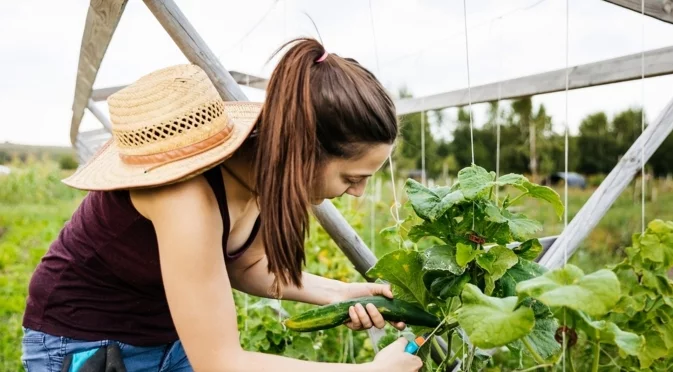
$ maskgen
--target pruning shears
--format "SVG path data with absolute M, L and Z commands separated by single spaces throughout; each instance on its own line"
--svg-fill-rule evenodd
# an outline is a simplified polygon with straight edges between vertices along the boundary
M 421 336 L 416 337 L 415 339 L 409 342 L 405 348 L 405 352 L 409 353 L 410 354 L 415 354 L 418 350 L 426 341 L 430 333 L 426 333 Z

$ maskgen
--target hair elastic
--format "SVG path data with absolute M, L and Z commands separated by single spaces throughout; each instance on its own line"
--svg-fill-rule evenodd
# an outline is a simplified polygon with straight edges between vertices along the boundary
M 319 63 L 320 63 L 324 61 L 327 57 L 328 56 L 328 52 L 326 50 L 323 55 L 318 59 L 314 62 Z

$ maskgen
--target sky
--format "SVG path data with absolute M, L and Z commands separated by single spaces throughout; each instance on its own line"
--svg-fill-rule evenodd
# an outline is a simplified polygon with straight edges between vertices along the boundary
M 406 86 L 415 97 L 468 87 L 465 23 L 469 48 L 469 85 L 474 86 L 562 68 L 577 65 L 673 45 L 673 26 L 599 0 L 466 0 L 467 8 L 464 16 L 463 0 L 245 0 L 176 0 L 182 11 L 227 69 L 268 77 L 276 60 L 268 61 L 273 52 L 288 39 L 301 36 L 319 37 L 330 52 L 356 59 L 374 72 L 392 93 Z M 24 144 L 68 146 L 72 104 L 81 42 L 89 0 L 51 1 L 23 0 L 0 2 L 0 141 Z M 127 5 L 95 81 L 94 89 L 130 83 L 151 71 L 171 65 L 188 62 L 141 0 L 130 0 Z M 610 118 L 619 111 L 644 104 L 648 121 L 653 121 L 673 96 L 673 79 L 673 75 L 571 91 L 563 92 L 534 96 L 534 103 L 545 105 L 559 132 L 563 130 L 567 119 L 571 134 L 576 132 L 582 118 L 597 111 L 605 111 Z M 81 130 L 101 129 L 101 124 L 86 111 Z M 478 126 L 484 119 L 486 106 L 473 104 L 474 121 Z M 265 95 L 256 89 L 243 89 L 251 100 L 260 101 Z M 99 106 L 107 115 L 107 105 L 102 101 Z M 566 51 L 566 23 L 569 31 Z M 566 1 L 570 4 L 566 18 Z

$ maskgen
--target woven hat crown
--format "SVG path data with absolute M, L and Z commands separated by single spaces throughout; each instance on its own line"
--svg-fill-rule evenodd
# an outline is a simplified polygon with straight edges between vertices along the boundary
M 163 163 L 183 158 L 209 149 L 221 143 L 228 138 L 232 130 L 232 125 L 225 114 L 224 104 L 215 88 L 205 72 L 197 66 L 189 64 L 167 67 L 146 75 L 127 87 L 110 96 L 108 101 L 114 141 L 122 161 L 130 165 Z

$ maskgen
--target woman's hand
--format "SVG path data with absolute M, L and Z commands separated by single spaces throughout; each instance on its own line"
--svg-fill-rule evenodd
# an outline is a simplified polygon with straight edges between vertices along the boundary
M 380 313 L 373 304 L 357 304 L 349 308 L 350 321 L 344 324 L 352 330 L 359 330 L 368 329 L 374 326 L 381 329 L 385 326 L 385 321 Z M 344 288 L 341 294 L 331 302 L 338 302 L 360 297 L 371 296 L 383 296 L 393 299 L 393 294 L 389 284 L 366 283 L 347 283 Z M 403 330 L 406 326 L 403 322 L 391 322 L 389 323 L 399 330 Z
M 418 356 L 407 353 L 404 350 L 408 342 L 403 336 L 380 351 L 375 357 L 371 365 L 374 371 L 401 372 L 417 372 L 423 365 L 422 361 Z

